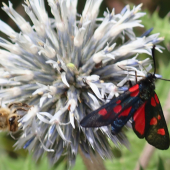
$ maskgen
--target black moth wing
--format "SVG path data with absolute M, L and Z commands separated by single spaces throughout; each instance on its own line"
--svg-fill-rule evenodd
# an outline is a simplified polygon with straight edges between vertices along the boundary
M 163 149 L 161 150 L 168 149 L 169 147 L 169 134 L 166 123 L 161 106 L 158 98 L 155 92 L 154 92 L 150 99 L 144 102 L 136 111 L 133 116 L 133 120 L 132 125 L 134 131 L 139 138 L 145 138 L 148 142 L 150 144 L 159 149 Z
M 101 107 L 94 111 L 89 114 L 81 120 L 80 125 L 83 127 L 99 127 L 108 125 L 113 121 L 109 118 L 112 114 L 113 120 L 116 115 L 113 111 L 113 107 L 115 107 L 117 105 L 116 102 L 118 100 L 114 99 L 113 100 L 106 104 L 101 106 Z M 103 112 L 103 116 L 102 114 Z
M 83 127 L 99 127 L 108 125 L 112 123 L 121 113 L 122 112 L 129 107 L 135 102 L 136 98 L 137 97 L 133 97 L 129 96 L 133 93 L 128 90 L 118 97 L 113 99 L 108 103 L 102 106 L 96 110 L 89 114 L 81 120 L 80 125 Z M 137 89 L 138 91 L 140 90 L 138 89 Z M 116 112 L 113 111 L 116 110 Z
M 145 138 L 148 142 L 150 144 L 156 147 L 156 148 L 164 150 L 169 148 L 170 143 L 169 134 L 167 126 L 163 113 L 159 100 L 155 92 L 154 94 L 146 104 L 145 109 L 146 124 L 145 133 Z

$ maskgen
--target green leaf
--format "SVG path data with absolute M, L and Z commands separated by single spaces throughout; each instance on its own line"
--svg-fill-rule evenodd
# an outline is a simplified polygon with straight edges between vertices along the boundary
M 145 10 L 146 14 L 143 18 L 142 16 L 142 24 L 145 26 L 146 30 L 147 30 L 153 27 L 154 25 L 154 28 L 152 32 L 152 34 L 155 33 L 160 33 L 160 36 L 165 38 L 164 43 L 165 41 L 166 46 L 167 44 L 170 40 L 170 29 L 169 16 L 167 15 L 166 17 L 162 18 L 160 18 L 157 11 L 152 14 L 152 17 L 147 10 L 146 12 Z

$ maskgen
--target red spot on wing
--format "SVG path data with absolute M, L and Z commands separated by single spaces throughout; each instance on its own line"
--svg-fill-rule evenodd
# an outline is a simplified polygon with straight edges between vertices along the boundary
M 157 118 L 158 118 L 159 121 L 161 118 L 161 116 L 159 114 Z
M 156 125 L 157 123 L 157 119 L 156 118 L 152 118 L 150 121 L 150 125 Z
M 137 131 L 140 135 L 144 135 L 145 129 L 145 109 L 146 101 L 142 106 L 138 108 L 138 109 L 135 113 L 133 117 L 134 123 L 135 121 L 134 130 Z
M 121 100 L 119 100 L 115 103 L 118 104 L 122 103 L 121 102 Z
M 105 108 L 101 110 L 97 113 L 103 116 L 105 116 L 107 114 L 107 110 Z
M 156 101 L 157 104 L 159 104 L 159 100 L 157 95 L 155 93 L 154 97 Z
M 139 93 L 139 89 L 134 92 L 129 95 L 132 97 L 136 97 Z
M 158 129 L 157 134 L 164 135 L 165 135 L 165 131 L 162 127 L 162 129 Z
M 122 112 L 121 113 L 118 117 L 124 116 L 128 116 L 130 111 L 132 107 L 132 106 Z
M 130 96 L 132 97 L 136 97 L 139 93 L 139 84 L 137 84 L 135 85 L 130 88 L 129 89 L 130 93 L 131 92 Z
M 156 103 L 154 97 L 152 97 L 151 100 L 151 104 L 154 108 L 156 105 Z
M 139 84 L 137 84 L 135 85 L 130 88 L 129 89 L 130 92 L 134 92 L 138 90 L 139 90 Z
M 122 106 L 120 105 L 116 105 L 118 106 L 115 106 L 113 110 L 115 113 L 119 113 L 122 109 Z

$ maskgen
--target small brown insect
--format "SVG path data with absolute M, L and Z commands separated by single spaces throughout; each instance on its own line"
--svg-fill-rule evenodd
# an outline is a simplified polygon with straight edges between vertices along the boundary
M 0 130 L 4 131 L 15 132 L 18 130 L 18 126 L 19 122 L 18 121 L 23 115 L 23 113 L 28 111 L 31 106 L 28 105 L 24 103 L 12 103 L 10 104 L 9 104 L 7 108 L 0 108 Z

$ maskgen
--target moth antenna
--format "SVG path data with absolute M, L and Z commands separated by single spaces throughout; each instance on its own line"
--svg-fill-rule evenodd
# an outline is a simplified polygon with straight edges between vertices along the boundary
M 155 55 L 155 45 L 153 45 L 152 52 L 153 61 L 154 65 L 154 76 L 156 72 L 156 68 Z
M 170 81 L 170 79 L 159 78 L 155 78 L 158 79 L 166 81 Z

